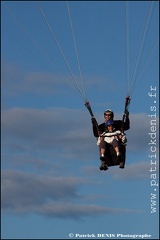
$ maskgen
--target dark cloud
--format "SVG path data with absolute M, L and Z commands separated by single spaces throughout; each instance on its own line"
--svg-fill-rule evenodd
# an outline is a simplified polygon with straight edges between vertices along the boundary
M 3 211 L 16 214 L 33 213 L 42 215 L 47 217 L 66 218 L 78 219 L 90 216 L 93 217 L 103 214 L 129 213 L 133 210 L 127 209 L 111 208 L 107 206 L 101 206 L 98 204 L 90 205 L 90 201 L 86 201 L 87 193 L 84 197 L 81 193 L 81 186 L 84 190 L 94 184 L 101 185 L 104 174 L 109 175 L 113 181 L 131 180 L 144 179 L 149 178 L 149 162 L 135 160 L 134 164 L 128 164 L 123 171 L 118 168 L 112 168 L 103 174 L 99 170 L 99 154 L 95 139 L 92 134 L 92 129 L 88 113 L 80 110 L 63 108 L 37 109 L 13 108 L 2 111 L 2 144 L 3 152 L 2 156 L 5 169 L 20 169 L 18 170 L 2 170 L 2 207 Z M 148 148 L 148 142 L 145 140 L 149 130 L 149 123 L 146 114 L 131 114 L 131 129 L 127 132 L 128 142 L 127 151 L 146 152 Z M 94 176 L 91 182 L 89 182 L 90 176 Z M 95 158 L 98 162 L 95 163 Z
M 37 176 L 33 174 L 25 172 L 15 171 L 11 171 L 2 171 L 2 210 L 12 213 L 17 214 L 33 213 L 42 215 L 47 217 L 62 218 L 69 218 L 78 219 L 86 217 L 94 217 L 98 215 L 105 214 L 130 213 L 134 211 L 130 209 L 120 209 L 112 208 L 90 204 L 83 204 L 75 203 L 76 199 L 80 201 L 84 198 L 77 192 L 78 185 L 85 182 L 83 179 L 79 178 L 48 177 L 44 176 Z
M 90 125 L 90 121 L 84 122 L 86 115 L 79 110 L 59 108 L 39 110 L 35 109 L 28 109 L 14 108 L 9 110 L 5 110 L 2 114 L 2 126 L 3 143 L 7 149 L 15 149 L 19 152 L 21 148 L 23 152 L 30 150 L 30 151 L 37 150 L 37 151 L 48 150 L 54 152 L 59 152 L 60 155 L 66 157 L 73 157 L 87 151 L 88 153 L 92 152 L 93 146 L 96 146 L 96 142 L 92 135 L 92 130 Z M 73 117 L 76 116 L 76 119 Z
M 5 162 L 6 166 L 20 169 L 26 166 L 27 168 L 32 167 L 37 170 L 41 168 L 41 170 L 54 169 L 61 169 L 59 162 L 67 169 L 68 167 L 72 168 L 71 164 L 75 164 L 71 160 L 75 162 L 89 161 L 92 162 L 96 159 L 97 165 L 100 164 L 99 159 L 99 151 L 96 142 L 96 138 L 93 136 L 91 123 L 86 112 L 75 109 L 60 108 L 38 109 L 14 108 L 2 111 L 2 143 L 3 153 L 2 157 L 5 158 Z M 127 154 L 134 154 L 137 159 L 139 153 L 144 155 L 143 160 L 149 150 L 148 142 L 149 143 L 148 133 L 150 125 L 149 124 L 149 120 L 145 114 L 131 114 L 131 129 L 126 132 L 128 140 L 127 149 Z M 94 171 L 88 170 L 92 173 Z
M 30 173 L 19 171 L 8 170 L 2 172 L 2 205 L 3 209 L 25 209 L 25 206 L 37 206 L 49 201 L 67 201 L 73 198 L 78 198 L 77 187 L 79 183 L 83 182 L 82 179 L 78 179 L 60 177 L 56 177 L 38 176 Z
M 12 143 L 22 145 L 28 144 L 40 149 L 62 149 L 59 147 L 63 146 L 63 150 L 67 154 L 71 154 L 72 152 L 76 152 L 80 154 L 82 151 L 86 152 L 91 151 L 95 147 L 97 151 L 96 140 L 93 136 L 92 131 L 92 127 L 90 121 L 86 112 L 75 109 L 57 108 L 37 110 L 39 109 L 11 108 L 13 109 L 5 110 L 2 113 L 2 132 L 4 137 L 9 145 L 9 139 L 13 139 Z M 149 120 L 146 114 L 132 114 L 130 118 L 131 118 L 131 126 L 130 130 L 126 132 L 128 140 L 128 144 L 127 149 L 133 151 L 143 151 L 147 149 L 149 140 L 149 136 L 148 134 L 150 129 Z

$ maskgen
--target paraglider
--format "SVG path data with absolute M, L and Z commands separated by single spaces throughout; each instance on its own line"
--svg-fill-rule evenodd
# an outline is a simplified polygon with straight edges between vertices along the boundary
M 153 10 L 154 6 L 154 1 L 151 1 L 145 24 L 144 29 L 141 40 L 133 73 L 128 89 L 127 96 L 125 102 L 124 112 L 122 120 L 114 120 L 114 115 L 113 111 L 109 109 L 105 110 L 104 115 L 106 117 L 105 122 L 99 125 L 93 113 L 90 103 L 87 98 L 84 86 L 78 52 L 74 31 L 69 4 L 67 1 L 67 6 L 70 23 L 74 42 L 74 47 L 75 49 L 80 76 L 81 82 L 81 86 L 74 75 L 61 47 L 49 22 L 39 3 L 38 8 L 40 11 L 49 31 L 53 38 L 56 44 L 71 75 L 73 82 L 64 77 L 63 80 L 77 91 L 81 98 L 83 99 L 84 103 L 90 114 L 93 128 L 93 134 L 96 139 L 100 137 L 102 141 L 99 144 L 101 151 L 101 146 L 106 136 L 110 138 L 114 136 L 118 138 L 120 156 L 117 153 L 114 146 L 106 141 L 104 155 L 100 156 L 101 160 L 105 163 L 100 166 L 100 170 L 107 170 L 111 166 L 118 166 L 123 169 L 125 167 L 126 155 L 126 143 L 127 143 L 124 132 L 130 129 L 129 110 L 129 106 L 132 94 L 138 79 L 139 80 L 142 76 L 142 73 L 147 65 L 151 57 L 151 55 L 155 49 L 155 45 L 150 52 L 140 72 L 138 72 L 139 68 L 138 67 L 141 57 L 143 50 L 145 40 L 148 30 L 149 24 Z M 56 62 L 44 50 L 28 31 L 26 29 L 15 15 L 9 8 L 5 2 L 5 5 L 18 23 L 18 24 L 27 35 L 41 52 L 47 59 L 50 63 L 57 67 L 60 72 L 62 72 L 58 65 L 54 63 Z M 126 36 L 127 58 L 127 81 L 129 84 L 129 45 L 128 22 L 128 6 L 126 1 Z M 122 131 L 119 133 L 119 137 L 116 135 L 108 135 L 108 131 L 106 133 L 107 113 L 110 113 L 111 120 L 114 122 L 109 125 L 113 125 L 114 131 Z
M 106 170 L 111 166 L 115 166 L 119 165 L 119 166 L 122 170 L 125 166 L 126 156 L 126 144 L 127 142 L 124 131 L 128 130 L 130 127 L 129 113 L 128 108 L 131 100 L 129 96 L 126 97 L 124 113 L 122 120 L 113 120 L 114 116 L 114 114 L 112 110 L 108 109 L 104 112 L 105 122 L 99 125 L 98 124 L 94 116 L 90 105 L 88 101 L 85 105 L 90 113 L 93 127 L 93 133 L 96 138 L 98 138 L 97 145 L 99 146 L 100 156 L 101 163 L 100 170 Z M 121 154 L 117 156 L 117 153 L 114 146 L 111 141 L 107 142 L 106 140 L 105 142 L 105 137 L 113 138 L 114 136 L 114 140 L 117 135 L 119 136 L 117 140 L 116 141 L 116 147 L 119 147 L 118 152 Z M 114 132 L 112 128 L 112 135 L 106 127 L 110 125 L 114 125 Z

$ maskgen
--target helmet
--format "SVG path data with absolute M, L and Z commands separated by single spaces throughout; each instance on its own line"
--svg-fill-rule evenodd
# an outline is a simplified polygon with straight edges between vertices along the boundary
M 108 125 L 113 125 L 113 121 L 112 120 L 108 120 L 105 124 L 106 128 Z
M 110 113 L 113 120 L 114 116 L 114 112 L 110 109 L 106 109 L 108 110 L 105 110 L 104 114 L 105 116 L 105 113 Z

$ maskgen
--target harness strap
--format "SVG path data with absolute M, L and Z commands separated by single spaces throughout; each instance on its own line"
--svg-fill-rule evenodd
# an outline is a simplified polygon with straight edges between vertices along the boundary
M 128 110 L 131 98 L 130 100 L 130 96 L 127 96 L 126 98 L 125 105 L 124 112 L 122 120 L 122 130 L 121 128 L 122 132 L 124 132 L 123 127 L 124 129 L 124 123 L 126 119 L 126 115 L 128 112 Z
M 86 100 L 85 105 L 89 112 L 92 118 L 95 118 L 93 113 L 89 102 L 87 101 Z
M 84 105 L 85 105 L 88 110 L 90 114 L 92 119 L 95 119 L 95 120 L 94 124 L 97 130 L 99 136 L 100 134 L 97 121 L 96 120 L 93 113 L 91 107 L 90 103 L 87 101 L 86 101 Z

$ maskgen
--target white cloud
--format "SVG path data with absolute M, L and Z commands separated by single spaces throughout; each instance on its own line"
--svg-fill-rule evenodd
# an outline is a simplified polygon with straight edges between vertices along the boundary
M 133 163 L 129 164 L 127 162 L 126 165 L 124 169 L 120 169 L 118 165 L 117 166 L 109 167 L 109 169 L 108 170 L 104 172 L 105 171 L 100 172 L 100 174 L 105 174 L 110 176 L 111 178 L 121 180 L 127 180 L 131 181 L 138 180 L 147 180 L 150 178 L 151 170 L 150 172 L 151 167 L 157 166 L 157 172 L 159 168 L 159 163 L 157 159 L 156 164 L 152 165 L 154 164 L 151 165 L 150 158 L 149 158 L 144 161 L 140 160 L 141 161 Z M 98 174 L 99 175 L 97 172 L 97 167 L 89 165 L 82 167 L 82 171 L 87 174 L 94 176 Z
M 150 162 L 148 161 L 139 161 L 141 162 L 137 162 L 127 165 L 125 170 L 119 171 L 122 169 L 115 169 L 117 170 L 113 173 L 113 177 L 116 179 L 129 180 L 137 180 L 141 179 L 142 180 L 149 179 L 150 175 L 150 171 L 149 173 L 150 167 Z
M 134 212 L 133 210 L 129 209 L 110 208 L 100 206 L 96 205 L 88 204 L 90 205 L 80 204 L 70 204 L 66 203 L 68 204 L 57 204 L 55 207 L 55 204 L 52 204 L 44 205 L 44 207 L 36 209 L 36 213 L 45 215 L 49 217 L 54 217 L 80 219 L 86 217 L 92 217 L 94 218 L 100 215 L 113 214 L 117 214 L 121 213 L 125 214 Z
M 2 62 L 2 74 L 3 90 L 6 90 L 7 95 L 9 96 L 25 94 L 29 94 L 31 93 L 44 95 L 45 94 L 53 94 L 59 93 L 57 94 L 64 93 L 64 87 L 68 86 L 68 89 L 76 91 L 79 88 L 83 91 L 82 83 L 79 78 L 79 76 L 75 76 L 75 78 L 79 86 L 79 87 L 77 85 L 73 79 L 71 75 L 65 75 L 62 71 L 59 75 L 55 70 L 54 73 L 41 71 L 36 72 L 32 71 L 31 72 L 24 70 L 19 66 L 15 64 L 11 63 Z M 102 76 L 92 76 L 86 75 L 82 77 L 86 80 L 85 81 L 86 88 L 89 88 L 91 93 L 96 93 L 98 88 L 100 93 L 105 91 L 103 85 L 109 82 L 108 89 L 110 91 L 114 90 L 114 85 L 113 81 L 108 78 L 108 80 Z M 8 90 L 12 89 L 12 91 Z
M 42 96 L 42 95 L 55 94 L 59 94 L 63 92 L 63 88 L 60 88 L 65 85 L 66 86 L 64 82 L 60 80 L 59 76 L 57 74 L 41 72 L 28 72 L 23 70 L 19 67 L 13 64 L 9 63 L 3 63 L 2 66 L 2 79 L 3 91 L 7 97 L 14 96 L 21 96 L 27 94 L 38 94 Z

